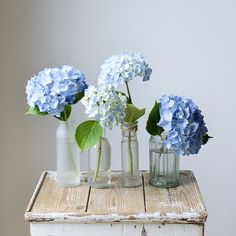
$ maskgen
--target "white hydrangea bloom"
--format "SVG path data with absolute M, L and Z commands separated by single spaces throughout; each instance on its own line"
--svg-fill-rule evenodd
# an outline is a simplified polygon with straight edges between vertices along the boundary
M 81 102 L 85 107 L 86 108 L 85 112 L 90 118 L 94 118 L 99 121 L 102 126 L 111 128 L 123 122 L 125 116 L 125 112 L 127 103 L 127 99 L 126 96 L 121 93 L 115 91 L 114 88 L 109 89 L 107 88 L 96 88 L 93 86 L 89 86 L 85 91 L 85 95 L 81 101 Z

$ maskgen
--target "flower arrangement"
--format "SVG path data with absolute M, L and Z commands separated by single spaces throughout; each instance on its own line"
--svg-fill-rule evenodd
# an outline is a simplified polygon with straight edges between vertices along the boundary
M 107 127 L 111 129 L 115 126 L 125 123 L 132 124 L 145 114 L 145 109 L 140 109 L 133 105 L 131 94 L 129 87 L 129 82 L 137 77 L 142 77 L 144 82 L 145 81 L 149 80 L 152 70 L 145 61 L 142 53 L 123 52 L 119 54 L 112 56 L 105 60 L 104 64 L 101 67 L 101 71 L 98 78 L 98 89 L 92 86 L 85 90 L 85 96 L 81 101 L 86 109 L 85 113 L 96 120 L 92 121 L 86 121 L 79 125 L 76 131 L 76 135 L 75 135 L 77 143 L 81 150 L 84 151 L 90 148 L 97 143 L 101 144 L 101 138 L 103 127 Z M 133 171 L 131 141 L 131 133 L 128 135 L 130 136 L 128 144 L 129 146 L 130 175 L 133 175 Z M 127 94 L 116 91 L 117 87 L 124 84 L 126 84 Z M 94 182 L 96 179 L 96 174 L 94 177 Z M 100 157 L 100 153 L 98 153 L 98 158 Z
M 73 143 L 70 137 L 70 132 L 68 124 L 68 119 L 71 113 L 71 106 L 79 101 L 84 95 L 84 90 L 88 87 L 85 76 L 81 71 L 71 66 L 65 65 L 55 68 L 47 68 L 32 77 L 28 82 L 26 87 L 27 101 L 29 108 L 28 112 L 25 114 L 38 115 L 47 115 L 49 114 L 62 121 L 57 130 L 57 167 L 61 166 L 57 172 L 57 182 L 62 186 L 74 186 L 78 185 L 80 181 L 79 177 L 78 160 L 75 149 L 72 147 Z M 58 164 L 62 162 L 62 165 Z M 69 166 L 71 166 L 71 171 L 69 167 Z
M 82 123 L 77 127 L 75 135 L 76 140 L 78 145 L 82 151 L 86 151 L 98 143 L 97 156 L 97 162 L 95 172 L 93 178 L 93 182 L 96 182 L 99 170 L 101 158 L 102 148 L 102 140 L 103 130 L 106 126 L 111 129 L 115 126 L 121 124 L 124 120 L 127 103 L 127 99 L 125 95 L 121 93 L 116 91 L 112 88 L 96 88 L 93 86 L 89 86 L 85 91 L 85 95 L 81 102 L 86 108 L 85 112 L 90 118 L 94 118 L 94 120 L 88 120 Z
M 191 99 L 178 96 L 167 96 L 165 95 L 160 98 L 160 103 L 155 102 L 155 104 L 152 110 L 149 115 L 146 128 L 149 134 L 153 135 L 157 135 L 161 136 L 163 140 L 163 144 L 168 148 L 172 148 L 177 156 L 196 154 L 198 153 L 202 145 L 206 144 L 210 137 L 207 133 L 208 131 L 204 121 L 204 118 L 199 109 L 193 102 Z
M 112 86 L 116 88 L 120 85 L 126 84 L 128 101 L 126 113 L 127 113 L 124 122 L 127 124 L 131 125 L 135 122 L 141 117 L 145 114 L 145 109 L 139 109 L 135 106 L 133 104 L 131 93 L 129 87 L 129 82 L 134 79 L 138 77 L 142 77 L 144 81 L 149 81 L 152 70 L 144 59 L 143 55 L 141 53 L 123 52 L 119 54 L 112 56 L 105 60 L 105 63 L 101 67 L 101 72 L 98 79 L 98 85 L 106 87 L 112 87 Z M 130 166 L 130 175 L 133 176 L 133 160 L 132 162 L 133 157 L 131 145 L 131 132 L 129 132 L 128 145 L 128 155 Z
M 134 155 L 138 161 L 138 143 L 132 143 L 132 137 L 136 138 L 137 122 L 145 113 L 145 109 L 140 109 L 134 105 L 129 86 L 130 81 L 140 77 L 145 81 L 149 81 L 152 71 L 148 64 L 141 53 L 123 52 L 107 58 L 102 66 L 98 79 L 98 87 L 88 86 L 83 72 L 71 66 L 67 65 L 60 66 L 56 68 L 46 68 L 35 75 L 28 81 L 26 88 L 27 102 L 29 106 L 29 111 L 25 114 L 40 115 L 51 115 L 67 126 L 67 121 L 71 113 L 72 105 L 80 101 L 85 106 L 85 113 L 90 119 L 78 125 L 75 132 L 75 139 L 79 147 L 83 152 L 97 145 L 97 151 L 96 168 L 94 173 L 93 180 L 95 183 L 98 176 L 102 152 L 103 132 L 105 128 L 111 129 L 120 124 L 125 141 L 122 140 L 122 155 L 126 157 L 129 172 L 127 172 L 131 180 L 135 180 L 133 159 Z M 168 154 L 169 149 L 174 152 L 176 157 L 197 154 L 203 145 L 212 137 L 208 135 L 208 131 L 201 111 L 191 99 L 179 96 L 169 96 L 163 95 L 158 102 L 156 101 L 148 117 L 146 128 L 151 137 L 158 137 L 161 142 L 160 154 Z M 67 146 L 61 150 L 69 155 L 73 163 L 72 148 Z M 117 87 L 125 85 L 126 93 L 117 91 Z M 138 186 L 139 180 L 135 183 L 122 184 L 127 187 Z M 160 167 L 160 161 L 154 165 L 154 173 L 158 164 Z M 139 169 L 137 160 L 135 168 Z M 66 145 L 70 142 L 67 136 Z M 76 173 L 78 171 L 74 164 Z
M 165 95 L 160 98 L 159 103 L 156 101 L 149 115 L 147 122 L 146 129 L 151 136 L 149 143 L 149 153 L 150 164 L 149 183 L 152 185 L 165 188 L 178 186 L 179 182 L 179 157 L 183 155 L 197 154 L 199 151 L 202 145 L 206 144 L 210 137 L 208 134 L 208 130 L 205 124 L 203 115 L 199 109 L 191 99 L 179 96 L 172 96 L 174 95 L 167 96 Z

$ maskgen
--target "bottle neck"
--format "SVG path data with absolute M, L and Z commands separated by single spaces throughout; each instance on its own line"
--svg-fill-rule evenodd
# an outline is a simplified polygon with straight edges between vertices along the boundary
M 75 128 L 74 126 L 74 122 L 69 121 L 71 122 L 69 122 L 68 120 L 66 121 L 60 121 L 60 123 L 57 129 L 58 129 L 64 132 L 65 134 L 66 132 L 68 136 L 72 139 L 74 139 L 74 132 Z
M 105 138 L 106 138 L 106 127 L 103 127 L 102 137 Z
M 134 123 L 126 123 L 122 124 L 121 128 L 122 130 L 122 140 L 126 140 L 130 139 L 134 141 L 137 140 L 137 135 L 138 123 L 136 122 Z
M 163 136 L 155 135 L 157 136 L 152 136 L 151 134 L 150 139 L 150 149 L 153 149 L 158 150 L 162 153 L 172 153 L 173 151 L 171 147 L 166 134 L 161 135 Z

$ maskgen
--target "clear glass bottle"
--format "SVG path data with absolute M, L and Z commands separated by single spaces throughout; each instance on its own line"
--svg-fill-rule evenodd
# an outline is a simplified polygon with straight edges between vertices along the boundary
M 104 136 L 102 137 L 101 137 L 99 142 L 91 148 L 89 149 L 88 154 L 88 162 L 89 172 L 88 181 L 90 186 L 94 188 L 109 188 L 111 183 L 111 173 L 110 169 L 111 163 L 111 149 L 109 141 Z
M 171 148 L 167 148 L 165 144 L 164 146 L 163 143 L 162 137 L 158 136 L 150 136 L 149 147 L 149 156 L 150 160 L 149 167 L 150 165 L 149 182 L 150 184 L 159 187 L 166 188 L 171 187 L 175 187 L 179 185 L 179 157 L 177 157 Z
M 57 164 L 57 182 L 59 186 L 66 187 L 71 187 L 78 186 L 80 183 L 80 179 L 79 158 L 79 150 L 75 141 L 75 139 L 71 128 L 68 124 L 67 122 L 61 122 L 56 131 L 56 142 Z
M 122 132 L 121 152 L 122 158 L 122 183 L 124 187 L 136 187 L 141 185 L 141 176 L 139 168 L 139 154 L 137 136 L 138 123 L 136 122 L 135 122 L 130 124 L 126 123 L 121 126 Z

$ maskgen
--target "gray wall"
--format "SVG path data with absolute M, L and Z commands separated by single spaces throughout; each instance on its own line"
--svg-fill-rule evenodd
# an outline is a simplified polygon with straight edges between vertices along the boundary
M 206 230 L 206 236 L 235 235 L 236 188 L 235 173 L 236 158 L 235 139 L 236 93 L 235 95 L 236 56 L 236 2 L 228 0 L 178 0 L 115 1 L 111 0 L 70 0 L 66 1 L 58 0 L 0 0 L 0 126 L 0 184 L 1 188 L 0 201 L 0 236 L 29 235 L 29 225 L 24 222 L 23 214 L 42 170 L 55 169 L 55 132 L 58 122 L 50 117 L 32 117 L 23 115 L 27 109 L 24 90 L 27 80 L 35 73 L 46 67 L 52 67 L 61 64 L 69 64 L 80 67 L 87 75 L 89 83 L 96 85 L 99 68 L 106 57 L 124 50 L 141 51 L 154 70 L 150 82 L 143 83 L 140 79 L 131 85 L 135 102 L 138 106 L 150 109 L 154 101 L 163 94 L 177 94 L 191 97 L 202 109 L 211 134 L 215 138 L 195 157 L 181 158 L 181 169 L 193 169 L 198 180 L 209 214 Z M 147 116 L 140 121 L 139 134 L 141 168 L 148 169 L 148 135 L 144 129 Z M 120 131 L 117 127 L 112 134 L 108 132 L 113 150 L 112 165 L 114 169 L 120 169 Z M 78 105 L 74 109 L 73 117 L 79 122 L 85 119 L 83 108 Z M 84 167 L 86 162 L 86 154 L 81 159 Z

